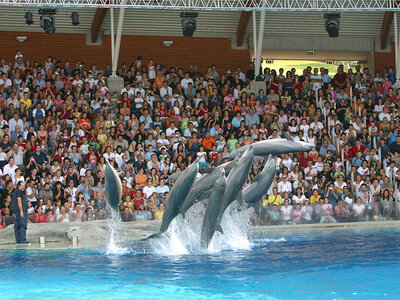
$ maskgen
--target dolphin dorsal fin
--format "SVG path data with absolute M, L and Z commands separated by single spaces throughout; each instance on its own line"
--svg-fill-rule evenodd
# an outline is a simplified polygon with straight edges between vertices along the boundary
M 289 141 L 294 142 L 294 138 L 292 136 L 285 132 L 282 133 L 283 137 L 284 137 Z

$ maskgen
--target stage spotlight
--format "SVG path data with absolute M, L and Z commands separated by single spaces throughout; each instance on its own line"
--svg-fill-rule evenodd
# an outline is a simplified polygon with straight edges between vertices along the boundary
M 55 31 L 55 20 L 54 16 L 50 15 L 42 15 L 40 18 L 40 24 L 43 29 L 44 29 L 45 33 L 49 34 L 53 34 Z
M 26 24 L 30 25 L 33 24 L 33 14 L 29 11 L 27 11 L 25 15 L 26 23 Z
M 72 23 L 72 25 L 76 26 L 80 24 L 79 19 L 79 14 L 77 12 L 73 12 L 71 15 Z
M 181 19 L 182 17 L 181 23 L 184 37 L 192 37 L 196 29 L 197 25 L 197 19 L 198 13 L 192 12 L 182 12 L 180 15 Z
M 325 22 L 325 26 L 326 30 L 328 33 L 329 37 L 337 37 L 339 36 L 340 20 L 340 14 L 338 13 L 326 13 L 324 14 Z

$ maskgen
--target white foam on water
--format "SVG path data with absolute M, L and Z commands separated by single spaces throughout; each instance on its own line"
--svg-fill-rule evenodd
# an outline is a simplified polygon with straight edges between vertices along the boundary
M 202 250 L 200 244 L 202 223 L 204 215 L 205 208 L 203 203 L 198 203 L 188 210 L 184 220 L 182 215 L 178 215 L 170 224 L 167 231 L 161 235 L 161 237 L 150 240 L 150 247 L 153 253 L 161 255 L 174 255 L 193 254 L 216 253 L 228 250 L 251 250 L 251 243 L 248 238 L 248 233 L 250 225 L 249 220 L 250 216 L 253 212 L 253 208 L 238 210 L 239 206 L 235 201 L 225 212 L 221 225 L 223 230 L 223 234 L 216 232 L 213 237 L 207 251 Z
M 111 217 L 108 221 L 109 235 L 109 241 L 106 248 L 106 255 L 121 255 L 125 254 L 129 252 L 128 248 L 122 246 L 123 243 L 125 239 L 121 236 L 121 231 L 122 233 L 121 226 L 122 223 L 119 212 L 115 211 L 116 210 L 111 209 Z
M 214 235 L 208 248 L 208 253 L 217 253 L 222 251 L 231 250 L 251 250 L 251 242 L 248 236 L 250 225 L 249 220 L 251 215 L 254 211 L 253 207 L 241 210 L 240 210 L 238 202 L 235 201 L 227 208 L 224 214 L 221 224 L 223 234 L 216 232 Z

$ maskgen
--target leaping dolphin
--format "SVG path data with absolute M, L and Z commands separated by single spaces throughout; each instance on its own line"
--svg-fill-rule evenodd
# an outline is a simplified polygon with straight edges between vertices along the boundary
M 220 206 L 223 199 L 226 188 L 226 180 L 224 171 L 222 171 L 219 176 L 218 180 L 216 181 L 214 186 L 209 197 L 203 221 L 201 233 L 201 246 L 203 249 L 207 249 L 216 229 L 217 223 L 217 218 L 219 214 Z
M 302 152 L 307 152 L 311 150 L 315 146 L 312 144 L 300 141 L 294 141 L 294 139 L 288 135 L 284 135 L 288 139 L 273 139 L 260 141 L 253 144 L 241 147 L 232 151 L 228 156 L 221 159 L 222 161 L 226 159 L 232 158 L 239 157 L 251 146 L 253 147 L 253 152 L 254 156 L 267 156 L 271 154 L 273 156 L 282 154 Z
M 180 174 L 170 192 L 167 202 L 166 207 L 164 212 L 160 229 L 160 232 L 165 232 L 171 222 L 180 212 L 183 204 L 196 178 L 198 170 L 198 160 L 196 159 L 191 165 Z
M 272 155 L 269 155 L 262 172 L 257 175 L 252 181 L 250 185 L 245 188 L 242 192 L 243 201 L 246 203 L 255 203 L 261 199 L 263 195 L 265 195 L 270 187 L 275 177 L 276 165 Z
M 237 163 L 237 160 L 233 160 L 235 161 L 228 162 L 214 168 L 208 168 L 206 173 L 200 178 L 196 180 L 189 194 L 185 200 L 181 210 L 182 215 L 184 217 L 187 210 L 192 206 L 208 197 L 212 189 L 219 177 L 223 171 L 227 176 L 233 168 Z
M 249 171 L 253 161 L 253 148 L 250 146 L 242 156 L 239 160 L 236 165 L 231 171 L 229 175 L 226 180 L 226 187 L 222 203 L 221 204 L 218 217 L 218 225 L 220 225 L 222 220 L 223 215 L 226 209 L 233 201 L 237 200 L 242 205 L 242 188 L 248 176 Z
M 119 205 L 121 200 L 122 194 L 122 188 L 121 181 L 115 168 L 109 164 L 108 160 L 106 160 L 105 183 L 105 189 L 104 191 L 106 200 L 111 208 L 117 211 L 119 210 Z

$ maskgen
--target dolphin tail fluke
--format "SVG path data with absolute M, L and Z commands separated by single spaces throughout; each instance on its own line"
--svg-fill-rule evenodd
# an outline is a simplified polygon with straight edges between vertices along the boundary
M 146 241 L 157 238 L 160 238 L 162 234 L 162 232 L 158 232 L 154 234 L 153 234 L 146 238 L 141 241 Z

